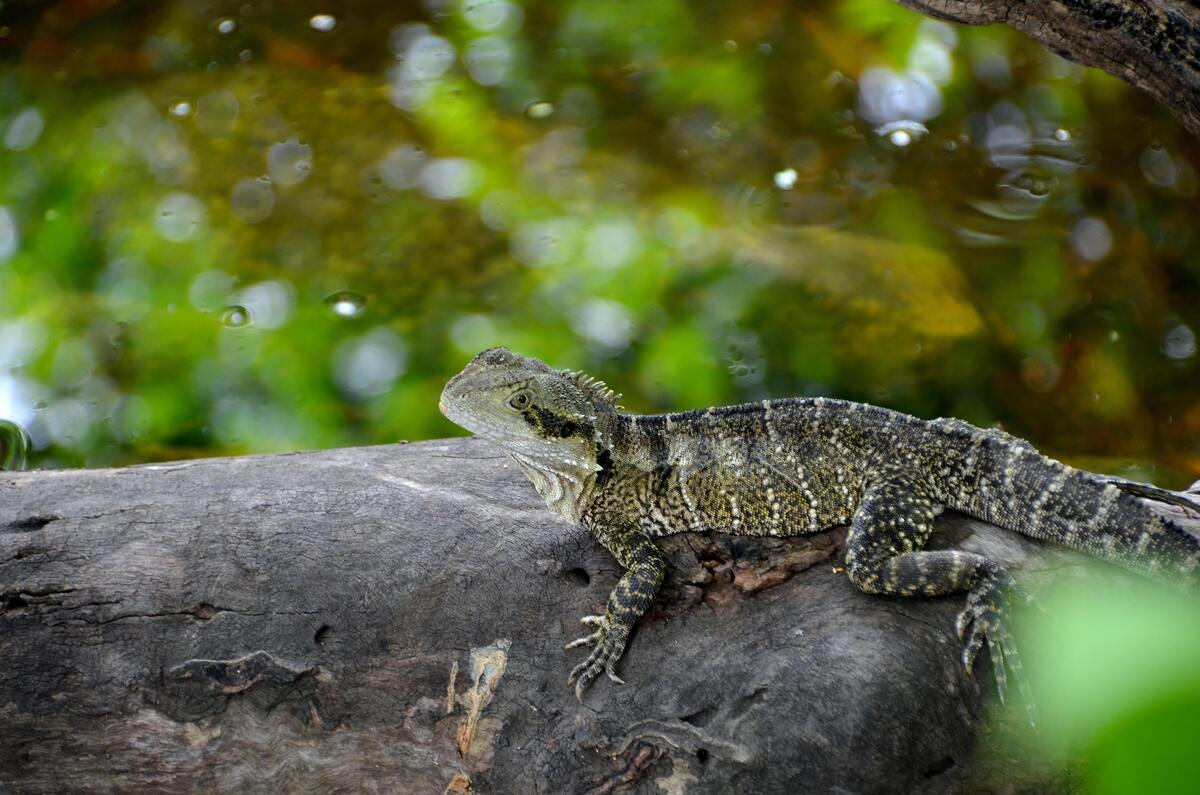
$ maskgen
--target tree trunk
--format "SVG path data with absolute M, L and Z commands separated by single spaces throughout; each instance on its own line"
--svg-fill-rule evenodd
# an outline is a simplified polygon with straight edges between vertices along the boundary
M 965 24 L 1005 23 L 1039 40 L 1055 53 L 1080 64 L 1097 67 L 1131 83 L 1171 110 L 1191 133 L 1200 135 L 1200 7 L 1192 0 L 899 0 L 902 4 L 928 15 Z
M 952 625 L 963 598 L 894 600 L 860 594 L 834 567 L 843 532 L 779 541 L 679 536 L 669 540 L 673 572 L 623 660 L 624 688 L 601 679 L 579 704 L 563 680 L 584 652 L 563 653 L 561 645 L 584 632 L 578 617 L 600 611 L 619 573 L 614 561 L 583 530 L 553 519 L 522 475 L 484 441 L 453 441 L 97 470 L 0 473 L 0 785 L 4 792 L 118 791 L 455 792 L 519 793 L 636 792 L 954 791 L 981 775 L 970 751 L 993 686 L 985 664 L 975 680 L 964 674 Z M 977 522 L 948 516 L 940 525 L 941 538 L 1012 563 L 1044 563 L 1057 553 Z

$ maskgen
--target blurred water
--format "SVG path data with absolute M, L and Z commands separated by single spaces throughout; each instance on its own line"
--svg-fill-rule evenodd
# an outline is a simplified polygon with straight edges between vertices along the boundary
M 367 297 L 353 291 L 342 290 L 325 297 L 324 303 L 334 315 L 344 318 L 354 318 L 360 316 L 366 309 Z

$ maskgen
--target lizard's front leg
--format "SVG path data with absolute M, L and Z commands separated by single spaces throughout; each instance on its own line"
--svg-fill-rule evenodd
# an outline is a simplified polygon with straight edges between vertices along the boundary
M 622 655 L 633 627 L 649 607 L 664 577 L 666 562 L 656 546 L 636 527 L 596 530 L 595 535 L 627 570 L 611 592 L 604 616 L 588 616 L 583 618 L 584 623 L 597 627 L 595 633 L 566 644 L 567 649 L 594 643 L 595 647 L 587 659 L 573 670 L 568 679 L 568 684 L 574 684 L 576 696 L 581 700 L 584 690 L 602 671 L 619 684 L 624 682 L 615 674 L 615 665 Z

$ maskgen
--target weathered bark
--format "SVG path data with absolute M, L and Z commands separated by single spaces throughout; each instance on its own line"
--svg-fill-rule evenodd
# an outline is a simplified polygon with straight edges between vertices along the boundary
M 1170 109 L 1190 132 L 1200 135 L 1200 7 L 1192 0 L 898 0 L 903 4 L 925 14 L 965 24 L 1005 23 L 1029 35 L 1067 59 L 1104 70 L 1136 86 Z
M 563 653 L 561 643 L 580 634 L 579 616 L 599 611 L 618 574 L 614 561 L 582 530 L 554 520 L 522 476 L 483 441 L 457 440 L 279 456 L 207 460 L 115 470 L 0 473 L 0 786 L 6 792 L 122 791 L 455 792 L 515 793 L 638 792 L 952 791 L 979 773 L 968 762 L 992 684 L 986 665 L 974 681 L 963 673 L 951 624 L 962 598 L 900 600 L 859 594 L 831 565 L 842 533 L 782 541 L 680 536 L 670 540 L 675 571 L 623 660 L 624 688 L 602 679 L 579 705 L 563 680 L 582 652 Z M 952 516 L 941 524 L 940 536 L 1010 563 L 1044 564 L 1052 553 L 1009 533 Z

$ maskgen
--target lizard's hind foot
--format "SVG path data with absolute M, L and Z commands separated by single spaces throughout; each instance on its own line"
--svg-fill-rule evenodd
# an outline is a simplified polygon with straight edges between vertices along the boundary
M 1009 631 L 1012 604 L 1014 600 L 1030 603 L 1030 597 L 1003 572 L 994 572 L 982 577 L 968 594 L 966 606 L 957 617 L 956 628 L 959 639 L 963 641 L 962 660 L 968 674 L 972 674 L 977 657 L 985 642 L 988 648 L 999 699 L 1004 704 L 1010 679 L 1014 682 L 1025 705 L 1030 723 L 1035 724 L 1034 704 L 1023 669 L 1017 645 Z

